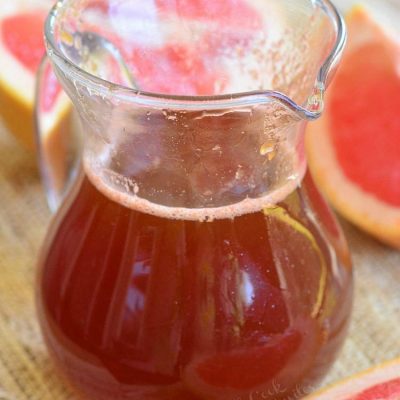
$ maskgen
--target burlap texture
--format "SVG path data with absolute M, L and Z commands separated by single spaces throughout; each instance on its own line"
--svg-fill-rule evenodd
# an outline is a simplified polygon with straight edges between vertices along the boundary
M 22 149 L 5 131 L 0 124 L 0 327 L 0 400 L 67 400 L 75 399 L 57 376 L 48 358 L 39 331 L 35 313 L 33 288 L 37 255 L 50 219 L 36 167 L 36 160 Z M 354 314 L 350 335 L 340 358 L 327 379 L 330 382 L 349 375 L 379 362 L 400 356 L 400 253 L 385 247 L 348 224 L 344 224 L 353 254 L 356 281 Z

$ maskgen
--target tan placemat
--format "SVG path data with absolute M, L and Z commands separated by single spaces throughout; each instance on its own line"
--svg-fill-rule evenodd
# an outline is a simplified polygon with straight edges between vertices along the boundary
M 47 357 L 35 317 L 33 290 L 36 257 L 50 219 L 36 169 L 36 160 L 23 150 L 5 131 L 0 125 L 0 341 L 0 400 L 70 400 L 74 398 L 58 379 Z M 345 228 L 352 249 L 355 266 L 356 280 L 355 306 L 351 332 L 341 356 L 327 380 L 329 382 L 361 370 L 378 362 L 400 356 L 400 253 L 389 249 L 363 234 L 346 223 Z

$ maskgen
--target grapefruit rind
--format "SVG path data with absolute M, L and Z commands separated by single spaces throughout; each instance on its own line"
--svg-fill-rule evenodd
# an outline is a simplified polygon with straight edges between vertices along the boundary
M 354 396 L 367 389 L 383 383 L 391 381 L 391 380 L 400 378 L 400 358 L 397 359 L 370 369 L 336 384 L 307 396 L 304 400 L 349 400 Z
M 309 164 L 314 180 L 336 210 L 341 213 L 344 217 L 370 234 L 389 245 L 400 248 L 400 209 L 382 201 L 375 195 L 364 190 L 358 185 L 350 180 L 341 169 L 330 132 L 331 121 L 329 113 L 324 113 L 322 117 L 308 126 L 306 137 L 306 146 Z M 382 46 L 390 46 L 393 55 L 393 42 L 377 24 L 371 24 L 371 18 L 365 8 L 361 6 L 355 6 L 348 15 L 350 42 L 346 52 L 353 51 L 367 43 L 379 41 Z M 371 168 L 380 168 L 375 166 L 371 164 Z M 330 98 L 328 92 L 327 103 Z

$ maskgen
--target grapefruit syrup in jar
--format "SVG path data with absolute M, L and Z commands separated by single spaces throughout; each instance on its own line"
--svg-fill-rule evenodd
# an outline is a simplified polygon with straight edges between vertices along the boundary
M 101 181 L 86 163 L 79 179 L 53 224 L 42 256 L 38 296 L 39 312 L 45 339 L 59 370 L 85 398 L 103 400 L 152 399 L 156 400 L 239 399 L 285 399 L 300 398 L 313 388 L 332 363 L 345 337 L 351 305 L 351 277 L 347 249 L 334 218 L 307 175 L 299 187 L 284 193 L 276 204 L 267 206 L 262 198 L 250 204 L 245 202 L 216 209 L 199 209 L 171 208 L 150 203 L 135 196 L 128 198 Z
M 330 2 L 236 0 L 211 2 L 197 1 L 157 1 L 107 0 L 92 2 L 67 0 L 57 3 L 47 34 L 49 53 L 62 84 L 79 111 L 85 138 L 80 174 L 53 221 L 41 255 L 37 285 L 37 300 L 40 323 L 47 347 L 61 374 L 85 400 L 291 400 L 303 397 L 317 385 L 335 359 L 346 334 L 352 302 L 352 275 L 347 246 L 335 219 L 307 173 L 303 141 L 306 122 L 319 116 L 323 89 L 339 58 L 344 29 L 339 29 L 341 21 Z M 111 73 L 107 83 L 81 71 L 91 50 L 102 64 L 96 72 L 106 74 L 106 62 L 116 51 L 101 52 L 101 46 L 92 45 L 106 29 L 131 68 L 139 89 L 157 93 L 145 93 L 114 85 Z M 62 30 L 79 29 L 77 40 L 61 41 L 76 33 Z M 85 36 L 84 30 L 97 34 Z

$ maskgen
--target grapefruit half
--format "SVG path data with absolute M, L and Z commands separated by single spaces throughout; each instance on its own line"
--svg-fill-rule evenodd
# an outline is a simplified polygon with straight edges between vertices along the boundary
M 400 47 L 373 18 L 372 14 L 362 7 L 357 5 L 348 15 L 349 43 L 341 65 L 326 99 L 326 110 L 324 116 L 316 122 L 309 124 L 306 137 L 306 145 L 311 171 L 317 184 L 333 205 L 344 217 L 384 242 L 396 247 L 400 248 L 400 116 Z
M 396 400 L 400 399 L 400 358 L 389 363 L 376 367 L 365 372 L 350 378 L 336 385 L 306 397 L 305 400 Z
M 8 2 L 0 3 L 0 115 L 9 131 L 13 134 L 29 149 L 34 149 L 35 138 L 34 111 L 36 76 L 40 63 L 45 53 L 43 34 L 44 19 L 53 2 L 42 2 L 16 1 Z M 46 107 L 42 111 L 46 116 L 46 122 L 44 127 L 44 134 L 48 137 L 59 131 L 61 125 L 65 126 L 70 116 L 70 104 L 59 88 L 52 71 L 49 71 L 44 80 L 44 91 L 42 95 L 45 101 L 40 102 Z

